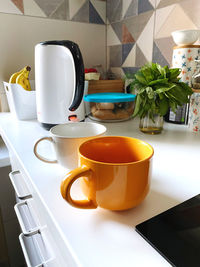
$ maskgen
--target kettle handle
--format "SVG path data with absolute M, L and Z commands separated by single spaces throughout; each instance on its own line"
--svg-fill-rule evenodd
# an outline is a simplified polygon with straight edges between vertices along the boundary
M 75 70 L 76 74 L 75 73 L 76 80 L 75 91 L 73 99 L 71 104 L 69 108 L 70 111 L 75 111 L 79 106 L 82 100 L 84 92 L 84 86 L 85 78 L 84 69 L 84 65 L 82 55 L 78 45 L 75 43 L 69 41 L 65 43 L 65 46 L 69 49 L 72 54 L 74 61 L 75 66 Z

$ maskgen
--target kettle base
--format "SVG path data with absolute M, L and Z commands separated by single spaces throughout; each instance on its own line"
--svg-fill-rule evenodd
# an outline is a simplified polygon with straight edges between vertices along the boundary
M 44 128 L 49 131 L 52 127 L 56 126 L 58 124 L 54 124 L 42 123 L 40 121 L 40 125 Z

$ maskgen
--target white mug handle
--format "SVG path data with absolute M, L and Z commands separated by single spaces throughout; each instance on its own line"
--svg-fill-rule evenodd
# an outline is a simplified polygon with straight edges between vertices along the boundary
M 40 139 L 35 143 L 34 148 L 34 153 L 36 157 L 42 161 L 46 162 L 47 163 L 56 163 L 59 161 L 55 160 L 51 160 L 44 157 L 40 155 L 37 151 L 37 147 L 40 142 L 44 140 L 49 140 L 47 141 L 53 142 L 53 139 L 50 137 L 44 137 Z

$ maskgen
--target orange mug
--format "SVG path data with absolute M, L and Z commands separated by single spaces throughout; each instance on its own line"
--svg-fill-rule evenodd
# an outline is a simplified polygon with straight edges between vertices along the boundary
M 143 201 L 149 191 L 150 186 L 151 174 L 152 158 L 154 151 L 152 147 L 147 143 L 141 140 L 129 137 L 115 136 L 106 136 L 104 137 L 94 138 L 81 144 L 79 148 L 79 167 L 68 173 L 61 184 L 61 193 L 63 198 L 72 206 L 78 208 L 90 209 L 99 207 L 110 210 L 125 210 L 135 207 Z M 71 197 L 71 187 L 75 180 L 80 179 L 81 183 L 80 184 L 83 192 L 87 199 L 83 200 L 76 200 Z

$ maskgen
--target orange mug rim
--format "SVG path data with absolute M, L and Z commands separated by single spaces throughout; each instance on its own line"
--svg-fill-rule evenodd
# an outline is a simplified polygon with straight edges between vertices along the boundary
M 97 163 L 103 165 L 109 165 L 116 166 L 128 165 L 141 163 L 148 160 L 153 157 L 154 153 L 154 150 L 152 146 L 148 143 L 147 142 L 137 138 L 128 137 L 124 136 L 104 136 L 100 137 L 96 137 L 86 141 L 82 143 L 79 147 L 78 153 L 81 157 L 94 163 Z M 150 147 L 151 151 L 151 155 L 141 160 L 131 162 L 115 163 L 103 162 L 94 160 L 87 157 L 83 155 L 80 151 L 81 147 L 86 143 L 89 143 L 95 141 L 93 140 L 101 139 L 105 139 L 107 138 L 116 138 L 129 139 L 133 139 L 141 142 L 144 143 Z

